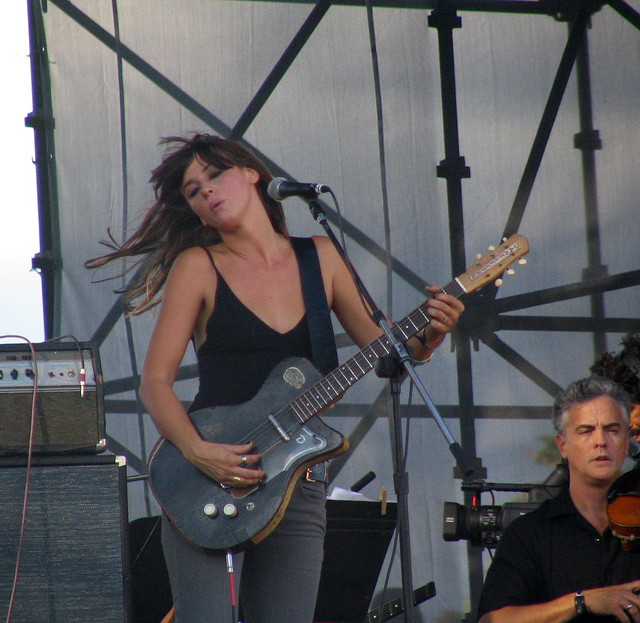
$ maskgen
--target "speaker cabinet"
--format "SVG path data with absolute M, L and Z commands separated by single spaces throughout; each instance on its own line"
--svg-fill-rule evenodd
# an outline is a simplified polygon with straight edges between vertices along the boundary
M 131 582 L 133 623 L 159 623 L 172 608 L 173 603 L 169 578 L 161 543 L 161 516 L 156 516 L 134 519 L 129 525 L 129 532 L 131 567 Z
M 110 455 L 85 457 L 40 457 L 33 460 L 28 485 L 28 500 L 16 591 L 10 620 L 14 623 L 47 623 L 58 621 L 68 623 L 130 623 L 130 610 L 128 530 L 126 491 L 126 466 L 123 459 Z M 0 506 L 3 510 L 0 531 L 0 620 L 7 618 L 19 547 L 27 471 L 23 457 L 5 457 L 0 459 Z
M 377 502 L 329 499 L 326 504 L 327 516 L 327 529 L 325 541 L 325 551 L 314 621 L 349 623 L 359 623 L 365 620 L 388 547 L 397 524 L 397 504 L 393 502 L 387 503 L 387 514 L 381 514 L 381 504 Z

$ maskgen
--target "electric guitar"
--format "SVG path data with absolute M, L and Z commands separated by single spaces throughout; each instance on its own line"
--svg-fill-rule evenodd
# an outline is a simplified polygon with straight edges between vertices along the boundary
M 404 612 L 404 608 L 402 602 L 402 598 L 399 597 L 367 613 L 364 623 L 382 623 Z M 413 606 L 417 605 L 435 596 L 436 593 L 434 581 L 429 583 L 413 591 Z
M 302 358 L 288 358 L 275 367 L 255 397 L 244 404 L 201 409 L 189 415 L 203 439 L 226 444 L 241 444 L 253 442 L 251 453 L 261 455 L 260 467 L 268 474 L 256 487 L 240 488 L 222 486 L 191 464 L 171 442 L 162 437 L 152 450 L 149 460 L 149 480 L 154 496 L 169 519 L 189 542 L 203 549 L 239 551 L 264 539 L 279 523 L 287 507 L 297 480 L 310 466 L 341 454 L 349 448 L 348 440 L 340 433 L 327 425 L 318 415 L 343 396 L 346 390 L 373 369 L 378 359 L 391 353 L 394 347 L 384 334 L 323 378 L 311 362 Z M 510 265 L 529 251 L 528 241 L 515 233 L 502 244 L 478 260 L 463 274 L 442 288 L 443 292 L 459 297 L 476 290 L 500 276 Z M 430 322 L 426 302 L 391 328 L 394 336 L 401 340 L 408 340 Z

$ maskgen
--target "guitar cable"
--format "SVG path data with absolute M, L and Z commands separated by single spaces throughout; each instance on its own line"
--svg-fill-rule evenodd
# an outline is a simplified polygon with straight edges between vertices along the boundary
M 229 579 L 230 597 L 232 623 L 238 623 L 237 599 L 236 594 L 235 577 L 233 563 L 233 555 L 230 549 L 226 551 L 226 561 L 227 571 Z
M 45 341 L 44 343 L 58 342 L 68 338 L 72 340 L 75 344 L 79 359 L 80 359 L 80 367 L 78 379 L 79 379 L 79 385 L 80 397 L 84 398 L 85 394 L 86 378 L 86 364 L 82 347 L 78 339 L 73 335 L 62 335 L 64 336 L 55 337 Z

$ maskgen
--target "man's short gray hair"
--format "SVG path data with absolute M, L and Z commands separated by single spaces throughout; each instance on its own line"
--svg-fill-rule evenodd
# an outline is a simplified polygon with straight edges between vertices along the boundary
M 553 424 L 556 432 L 563 435 L 566 433 L 567 413 L 572 407 L 581 405 L 592 400 L 603 396 L 607 396 L 619 404 L 623 416 L 628 424 L 631 407 L 629 396 L 622 386 L 606 378 L 598 376 L 592 376 L 572 382 L 562 391 L 556 397 L 553 409 Z

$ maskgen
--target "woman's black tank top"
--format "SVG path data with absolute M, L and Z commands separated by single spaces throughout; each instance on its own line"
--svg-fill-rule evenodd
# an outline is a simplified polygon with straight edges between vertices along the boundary
M 306 313 L 295 328 L 283 334 L 274 330 L 262 321 L 237 298 L 217 269 L 210 254 L 209 256 L 217 275 L 217 285 L 214 309 L 206 324 L 206 340 L 197 351 L 199 378 L 199 390 L 188 412 L 207 407 L 245 403 L 255 396 L 276 364 L 288 357 L 295 356 L 313 359 Z

